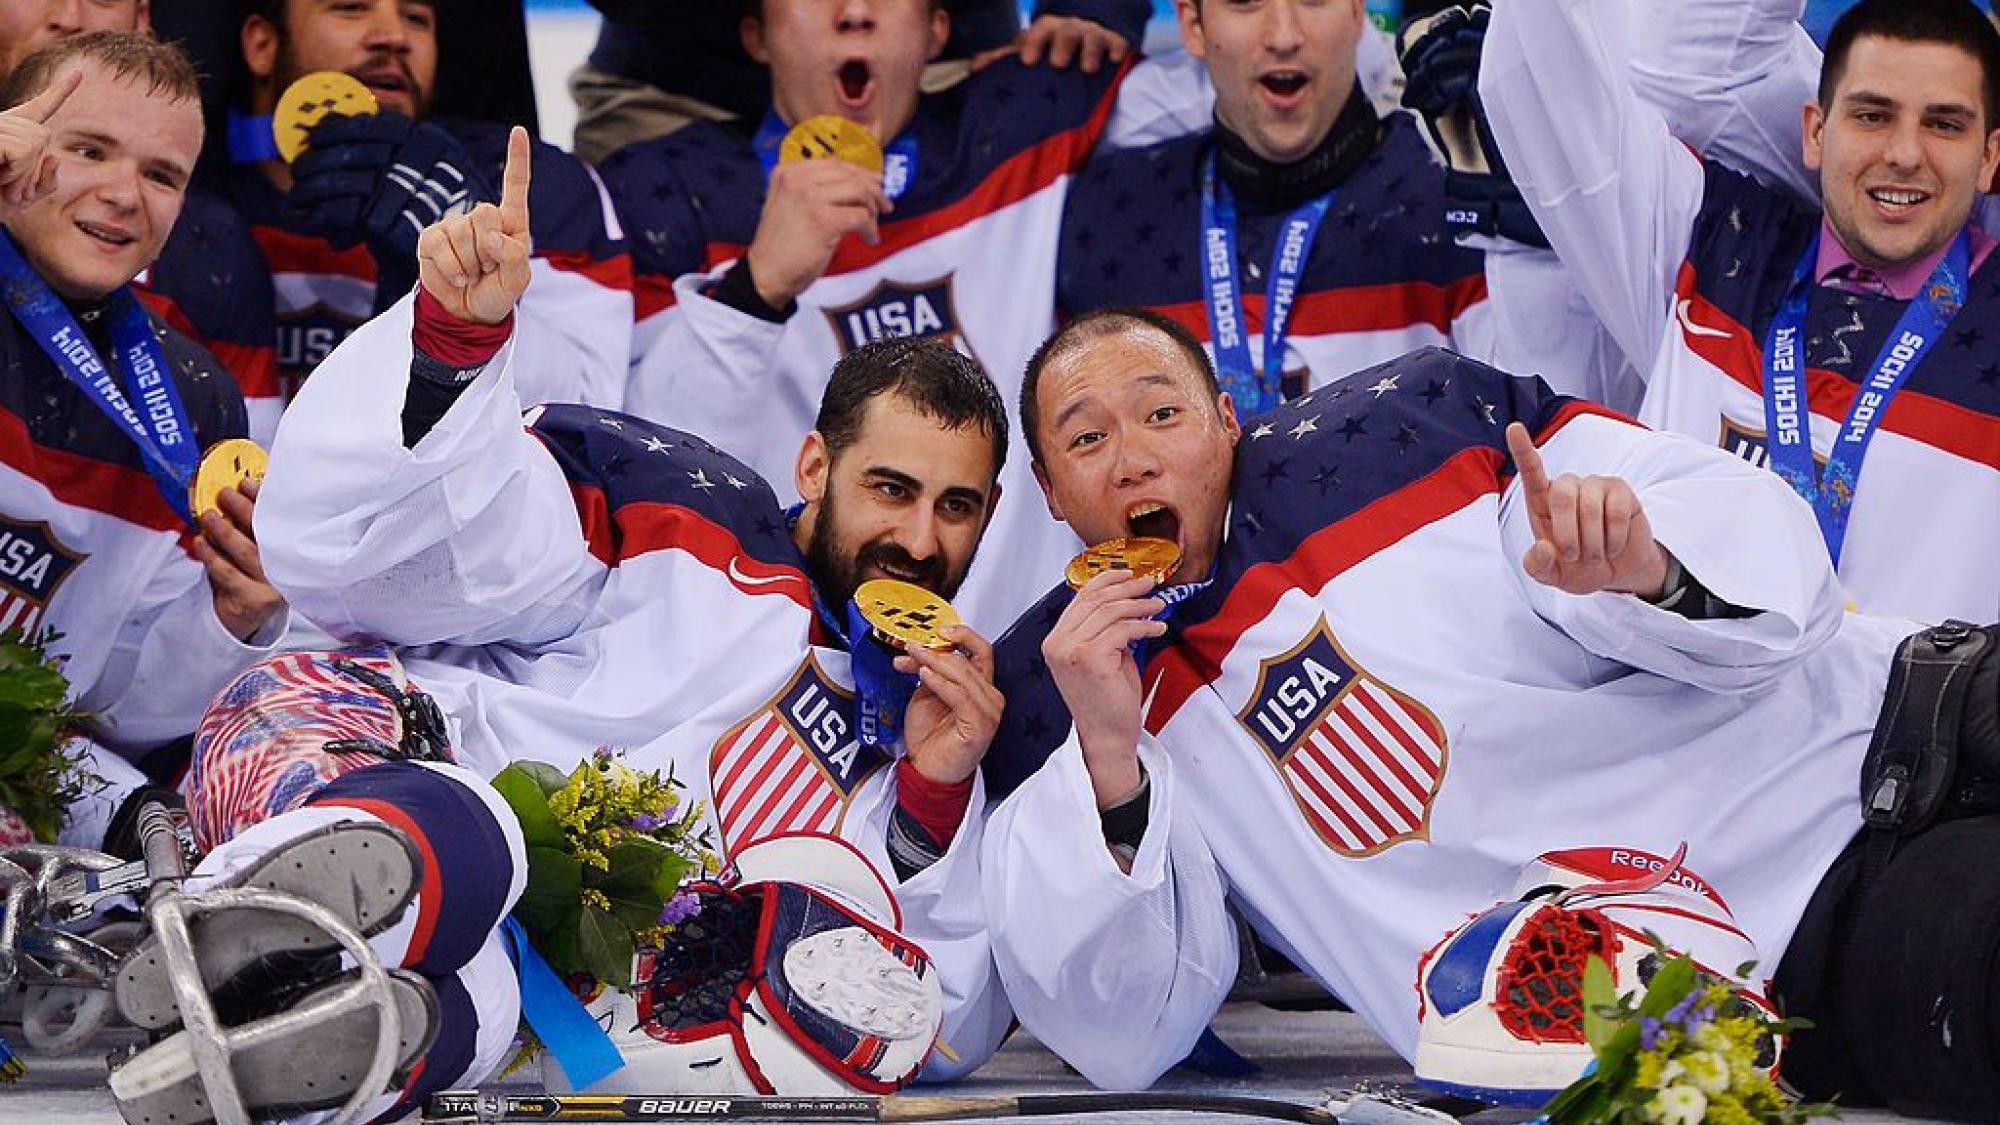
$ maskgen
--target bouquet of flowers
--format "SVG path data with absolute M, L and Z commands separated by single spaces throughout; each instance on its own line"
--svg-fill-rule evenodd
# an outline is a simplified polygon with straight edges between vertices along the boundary
M 701 803 L 682 800 L 680 784 L 669 775 L 631 769 L 610 749 L 602 747 L 568 774 L 536 760 L 514 763 L 499 773 L 492 783 L 520 819 L 530 866 L 525 890 L 514 912 L 533 944 L 559 976 L 572 980 L 583 973 L 614 987 L 629 988 L 635 950 L 661 940 L 697 909 L 696 897 L 679 889 L 690 875 L 713 871 L 718 866 L 702 822 Z
M 47 649 L 58 636 L 53 630 L 30 636 L 14 628 L 0 634 L 0 839 L 22 827 L 37 840 L 53 844 L 68 806 L 99 783 L 69 746 L 86 716 L 72 708 L 67 700 L 69 685 L 57 659 Z
M 1798 1103 L 1778 1087 L 1769 1074 L 1776 1038 L 1806 1025 L 1803 1020 L 1774 1018 L 1744 998 L 1731 983 L 1698 968 L 1688 956 L 1673 953 L 1653 937 L 1660 965 L 1641 996 L 1616 995 L 1610 968 L 1595 956 L 1586 964 L 1583 984 L 1585 1035 L 1596 1059 L 1588 1073 L 1546 1105 L 1543 1120 L 1559 1125 L 1694 1125 L 1706 1121 L 1734 1125 L 1799 1122 L 1834 1114 L 1831 1105 Z M 1754 965 L 1743 965 L 1735 975 L 1746 978 Z

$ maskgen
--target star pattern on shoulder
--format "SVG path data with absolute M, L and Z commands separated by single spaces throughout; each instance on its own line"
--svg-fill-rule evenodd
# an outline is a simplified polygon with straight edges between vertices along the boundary
M 754 525 L 758 535 L 767 537 L 776 535 L 779 529 L 778 524 L 767 516 L 760 516 Z
M 1303 419 L 1289 432 L 1295 441 L 1301 439 L 1306 435 L 1317 431 L 1318 416 Z
M 1420 434 L 1414 425 L 1404 423 L 1399 426 L 1399 431 L 1396 436 L 1390 439 L 1392 444 L 1396 446 L 1399 453 L 1406 453 L 1420 441 Z
M 624 430 L 624 423 L 620 420 L 614 417 L 600 415 L 597 419 L 599 423 L 608 428 L 620 431 Z
M 1269 436 L 1274 432 L 1274 427 L 1267 421 L 1258 424 L 1252 431 L 1250 435 L 1250 440 L 1257 441 Z
M 1446 395 L 1450 384 L 1449 379 L 1441 380 L 1434 379 L 1428 381 L 1426 388 L 1418 394 L 1425 400 L 1426 406 L 1435 406 L 1438 401 Z
M 1350 444 L 1355 438 L 1366 435 L 1366 423 L 1362 418 L 1350 416 L 1335 432 Z
M 710 491 L 717 486 L 709 480 L 704 469 L 697 469 L 687 474 L 693 488 L 703 491 Z
M 1955 333 L 1955 346 L 1963 348 L 1970 348 L 1974 347 L 1983 340 L 1983 334 L 1975 327 L 1970 327 Z
M 659 454 L 665 454 L 673 447 L 672 443 L 664 440 L 655 435 L 648 435 L 642 442 L 643 447 L 649 452 Z
M 1378 401 L 1384 394 L 1399 390 L 1399 375 L 1390 375 L 1382 378 L 1365 389 L 1373 393 Z
M 1340 483 L 1338 472 L 1341 465 L 1337 462 L 1332 465 L 1321 465 L 1311 481 L 1317 487 L 1322 495 L 1333 488 L 1338 487 Z
M 1267 487 L 1288 476 L 1287 465 L 1288 459 L 1280 457 L 1275 459 L 1266 465 L 1260 474 Z
M 1980 369 L 1979 382 L 1984 386 L 2000 388 L 2000 362 L 1986 364 Z
M 742 490 L 748 487 L 748 483 L 733 475 L 735 474 L 724 472 L 724 481 L 734 489 L 738 490 Z
M 1497 424 L 1496 413 L 1497 408 L 1496 404 L 1490 403 L 1480 397 L 1475 396 L 1474 403 L 1472 408 L 1482 419 L 1489 426 Z

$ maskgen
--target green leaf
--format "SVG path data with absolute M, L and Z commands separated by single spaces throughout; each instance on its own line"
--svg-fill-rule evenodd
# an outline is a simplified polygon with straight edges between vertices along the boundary
M 1696 984 L 1696 969 L 1691 959 L 1683 955 L 1668 960 L 1655 975 L 1639 1005 L 1640 1013 L 1657 1019 L 1663 1016 L 1690 993 Z
M 554 766 L 535 760 L 524 760 L 513 763 L 510 768 L 516 768 L 533 780 L 540 788 L 545 796 L 552 795 L 562 789 L 567 780 L 566 775 Z
M 697 865 L 697 861 L 691 858 L 676 855 L 660 865 L 653 878 L 652 888 L 662 903 L 678 893 L 682 884 Z
M 1611 970 L 1602 957 L 1593 955 L 1587 958 L 1583 976 L 1584 1033 L 1587 1042 L 1595 1054 L 1601 1054 L 1619 1026 L 1619 1022 L 1607 1017 L 1604 1011 L 1615 1005 L 1616 995 L 1614 980 Z
M 585 873 L 585 885 L 603 892 L 610 901 L 612 915 L 634 930 L 640 930 L 655 924 L 666 899 L 657 888 L 657 874 L 661 868 L 677 860 L 673 852 L 657 841 L 632 837 L 617 844 L 610 853 L 610 869 L 606 872 L 589 871 Z
M 635 947 L 631 930 L 603 911 L 585 909 L 577 929 L 581 953 L 582 967 L 607 985 L 623 989 L 629 989 Z
M 562 847 L 565 842 L 562 832 L 549 808 L 548 796 L 533 773 L 523 767 L 522 762 L 507 767 L 494 777 L 492 784 L 513 811 L 521 826 L 525 843 L 530 847 Z
M 555 848 L 531 847 L 527 849 L 529 872 L 524 893 L 514 909 L 526 927 L 546 933 L 552 933 L 569 927 L 571 919 L 581 908 L 582 866 L 576 858 Z

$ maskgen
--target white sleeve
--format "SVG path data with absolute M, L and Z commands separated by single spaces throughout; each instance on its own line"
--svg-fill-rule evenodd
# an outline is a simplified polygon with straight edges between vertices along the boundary
M 402 445 L 401 414 L 410 377 L 413 297 L 408 297 L 355 332 L 319 366 L 281 424 L 255 517 L 267 573 L 299 613 L 337 636 L 369 636 L 398 644 L 546 640 L 571 633 L 593 602 L 608 572 L 590 555 L 567 481 L 552 455 L 523 427 L 515 387 L 516 345 L 505 346 L 413 450 Z M 517 322 L 516 338 L 534 329 Z
M 982 854 L 984 899 L 1001 978 L 1023 1027 L 1100 1088 L 1143 1089 L 1187 1055 L 1228 993 L 1238 968 L 1237 936 L 1226 911 L 1224 878 L 1178 792 L 1168 758 L 1155 742 L 1143 738 L 1139 752 L 1151 785 L 1148 825 L 1129 874 L 1121 873 L 1106 845 L 1080 748 L 1073 734 L 1033 776 L 991 812 Z
M 634 312 L 632 291 L 604 284 L 584 274 L 553 265 L 542 257 L 531 259 L 532 282 L 517 309 L 518 332 L 515 347 L 516 387 L 522 406 L 550 402 L 575 402 L 608 410 L 622 410 L 630 365 Z
M 1716 596 L 1736 606 L 1761 611 L 1746 617 L 1694 621 L 1622 593 L 1571 595 L 1536 582 L 1517 566 L 1516 575 L 1539 614 L 1594 654 L 1712 691 L 1741 693 L 1768 683 L 1808 656 L 1839 629 L 1843 600 L 1810 509 L 1779 477 L 1709 445 L 1597 415 L 1583 415 L 1565 424 L 1541 447 L 1551 478 L 1567 473 L 1618 476 L 1632 485 L 1657 540 Z M 1519 561 L 1534 540 L 1518 479 L 1503 494 L 1500 517 L 1503 549 Z
M 1699 160 L 1672 138 L 1658 112 L 1641 103 L 1632 88 L 1626 54 L 1628 0 L 1510 0 L 1496 6 L 1481 61 L 1479 87 L 1489 121 L 1514 180 L 1559 257 L 1625 356 L 1640 370 L 1649 372 L 1662 341 L 1679 272 L 1702 200 L 1705 179 Z
M 1638 96 L 1662 114 L 1673 134 L 1701 154 L 1786 191 L 1804 203 L 1817 205 L 1818 179 L 1802 165 L 1803 107 L 1816 98 L 1822 54 L 1798 20 L 1804 0 L 1639 0 L 1632 41 L 1631 79 Z
M 974 773 L 974 787 L 965 813 L 943 857 L 897 886 L 895 893 L 903 918 L 903 932 L 928 952 L 939 971 L 946 1009 L 939 1037 L 953 1054 L 934 1053 L 921 1073 L 922 1082 L 950 1082 L 970 1074 L 993 1055 L 1009 1030 L 1013 1016 L 993 962 L 989 928 L 981 901 L 980 856 L 983 838 L 985 794 L 983 777 Z M 869 855 L 884 873 L 894 871 L 885 848 L 886 829 L 869 842 Z M 895 769 L 888 769 L 887 812 L 893 812 L 897 790 Z
M 151 578 L 132 613 L 124 621 L 98 679 L 77 698 L 77 706 L 96 715 L 92 731 L 105 744 L 125 752 L 149 748 L 192 733 L 211 699 L 236 675 L 257 660 L 275 652 L 289 625 L 289 610 L 281 610 L 245 643 L 232 635 L 215 614 L 211 588 L 201 564 L 176 552 Z
M 699 435 L 746 461 L 782 493 L 791 478 L 787 460 L 797 452 L 796 444 L 768 457 L 759 454 L 777 436 L 809 433 L 816 419 L 807 406 L 819 403 L 826 374 L 820 371 L 813 386 L 784 386 L 799 373 L 779 361 L 777 350 L 787 325 L 752 316 L 703 294 L 702 288 L 734 266 L 733 260 L 720 264 L 713 273 L 684 275 L 674 282 L 676 305 L 651 319 L 661 324 L 633 373 L 627 396 L 627 410 L 638 416 Z
M 1148 57 L 1138 62 L 1120 85 L 1110 119 L 1099 142 L 1099 149 L 1137 148 L 1181 137 L 1208 128 L 1212 123 L 1214 91 L 1204 62 L 1178 49 L 1156 57 Z

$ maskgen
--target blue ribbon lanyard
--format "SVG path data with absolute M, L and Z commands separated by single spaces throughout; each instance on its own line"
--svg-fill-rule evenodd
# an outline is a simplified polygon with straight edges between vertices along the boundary
M 884 148 L 883 190 L 892 202 L 901 197 L 915 181 L 919 164 L 919 146 L 913 131 L 906 130 Z M 780 162 L 780 146 L 790 127 L 773 111 L 767 112 L 755 135 L 753 145 L 767 178 Z
M 516 968 L 520 991 L 520 1007 L 524 1019 L 576 1089 L 586 1089 L 624 1066 L 624 1057 L 605 1030 L 529 941 L 522 924 L 510 914 L 502 923 L 500 933 Z
M 1833 563 L 1838 565 L 1864 458 L 1887 407 L 1966 301 L 1972 249 L 1969 230 L 1961 231 L 1917 297 L 1911 301 L 1871 365 L 1832 446 L 1824 469 L 1816 473 L 1810 436 L 1810 408 L 1804 377 L 1804 331 L 1818 244 L 1809 242 L 1793 274 L 1788 291 L 1767 332 L 1763 353 L 1763 389 L 1770 461 L 1774 471 L 1811 504 Z
M 1279 404 L 1289 319 L 1317 232 L 1333 201 L 1331 191 L 1300 206 L 1284 219 L 1268 275 L 1262 372 L 1251 357 L 1241 285 L 1237 276 L 1237 212 L 1231 192 L 1217 175 L 1213 153 L 1204 163 L 1202 203 L 1204 291 L 1208 321 L 1223 390 L 1230 394 L 1240 418 L 1265 412 Z
M 63 375 L 134 442 L 159 490 L 182 520 L 194 525 L 188 492 L 199 458 L 198 442 L 166 358 L 149 320 L 128 286 L 113 292 L 106 310 L 116 361 L 127 374 L 138 408 L 100 357 L 76 318 L 22 255 L 10 236 L 0 231 L 0 290 L 14 315 Z

